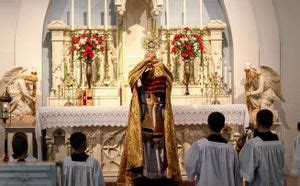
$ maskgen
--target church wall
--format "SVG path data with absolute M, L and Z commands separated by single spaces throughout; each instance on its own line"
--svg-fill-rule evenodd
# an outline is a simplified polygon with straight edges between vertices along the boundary
M 15 43 L 15 37 L 16 23 L 18 18 L 18 14 L 20 6 L 18 3 L 18 0 L 4 0 L 0 2 L 0 22 L 1 26 L 0 35 L 1 40 L 0 45 L 0 62 L 1 66 L 0 71 L 0 75 L 2 76 L 4 72 L 8 70 L 13 66 L 15 65 L 15 55 L 14 51 Z
M 233 63 L 233 83 L 232 87 L 234 96 L 233 101 L 235 103 L 244 103 L 244 88 L 242 84 L 241 80 L 244 76 L 244 66 L 247 61 L 256 65 L 258 64 L 258 40 L 257 31 L 254 14 L 251 4 L 250 0 L 241 1 L 235 0 L 223 0 L 223 6 L 226 10 L 227 15 L 231 31 L 232 37 L 232 49 L 233 53 L 232 57 Z
M 300 15 L 300 5 L 299 1 L 295 0 L 275 0 L 275 9 L 278 22 L 279 29 L 281 46 L 281 76 L 283 95 L 285 96 L 286 102 L 279 105 L 284 124 L 281 136 L 284 140 L 285 147 L 286 151 L 286 168 L 289 170 L 291 162 L 292 143 L 297 134 L 297 124 L 300 120 L 299 114 L 300 96 L 300 85 L 299 83 L 300 75 L 299 71 L 300 67 L 299 58 L 300 60 L 300 44 L 299 46 L 300 40 L 299 34 L 300 22 L 299 23 Z
M 300 67 L 300 63 L 296 61 L 300 58 L 299 49 L 300 38 L 298 32 L 300 25 L 299 21 L 300 15 L 300 3 L 296 0 L 266 0 L 262 1 L 258 0 L 220 0 L 226 11 L 232 36 L 232 51 L 234 87 L 234 103 L 244 103 L 244 96 L 243 98 L 244 89 L 240 79 L 244 77 L 244 65 L 247 61 L 254 64 L 267 64 L 281 73 L 281 76 L 283 93 L 286 98 L 286 103 L 279 105 L 281 116 L 285 124 L 281 135 L 285 142 L 287 166 L 289 166 L 291 154 L 291 143 L 296 134 L 296 124 L 299 119 L 297 106 L 299 105 L 300 85 L 295 83 L 300 77 L 298 70 Z M 41 70 L 43 66 L 50 64 L 42 64 L 42 50 L 41 48 L 43 40 L 42 36 L 44 20 L 48 5 L 50 0 L 0 0 L 0 23 L 2 27 L 0 30 L 0 58 L 1 62 L 0 77 L 10 68 L 17 65 L 32 66 L 36 66 L 39 74 L 40 82 L 44 82 L 48 81 L 48 74 L 45 80 L 41 79 L 41 73 L 50 73 Z M 44 94 L 48 95 L 48 86 L 43 86 L 39 91 L 39 95 Z
M 48 6 L 49 0 L 26 0 L 22 1 L 22 5 L 19 12 L 19 18 L 17 22 L 16 34 L 15 41 L 16 39 L 15 50 L 15 66 L 23 66 L 28 67 L 29 72 L 33 66 L 36 68 L 38 73 L 39 82 L 42 82 L 43 78 L 42 73 L 42 35 L 44 19 L 46 11 Z M 42 105 L 41 102 L 42 92 L 41 87 L 41 83 L 39 83 L 37 89 L 37 101 L 38 105 Z

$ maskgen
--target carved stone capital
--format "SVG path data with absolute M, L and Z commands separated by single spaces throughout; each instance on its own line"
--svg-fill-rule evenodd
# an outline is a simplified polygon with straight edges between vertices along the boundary
M 63 31 L 67 29 L 70 29 L 70 26 L 65 24 L 62 20 L 53 20 L 55 21 L 51 21 L 51 23 L 47 25 L 47 26 L 50 31 L 57 30 L 57 31 L 59 30 Z
M 115 9 L 117 13 L 119 16 L 123 16 L 126 10 L 125 6 L 126 4 L 126 0 L 115 0 L 114 5 L 115 5 Z

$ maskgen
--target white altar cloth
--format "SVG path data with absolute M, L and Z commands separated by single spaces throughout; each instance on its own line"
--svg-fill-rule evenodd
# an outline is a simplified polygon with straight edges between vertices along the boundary
M 41 136 L 41 130 L 48 128 L 63 127 L 72 127 L 95 126 L 127 126 L 129 107 L 114 107 L 92 106 L 88 106 L 86 107 L 39 107 L 37 112 L 36 123 L 36 128 L 35 130 L 37 139 L 39 140 Z M 224 114 L 226 119 L 226 124 L 234 124 L 248 126 L 249 120 L 249 116 L 248 111 L 246 105 L 242 104 L 229 104 L 227 105 L 205 105 L 185 106 L 181 106 L 177 105 L 172 107 L 174 118 L 175 125 L 182 125 L 203 124 L 207 123 L 207 118 L 210 113 L 214 111 L 218 111 Z

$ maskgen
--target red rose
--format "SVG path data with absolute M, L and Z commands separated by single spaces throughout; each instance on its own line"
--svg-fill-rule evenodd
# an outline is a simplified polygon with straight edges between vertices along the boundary
M 191 58 L 194 57 L 194 54 L 191 52 L 188 53 L 188 54 Z
M 176 42 L 176 40 L 174 38 L 171 43 L 173 46 Z
M 81 34 L 81 38 L 84 38 L 82 39 L 86 38 L 86 34 L 82 33 L 84 34 Z
M 173 54 L 174 53 L 177 53 L 178 51 L 178 49 L 175 45 L 172 49 Z
M 199 35 L 197 34 L 193 34 L 193 37 L 197 39 L 199 38 Z
M 188 44 L 185 46 L 188 51 L 191 51 L 192 49 L 192 48 L 191 44 Z
M 71 51 L 73 52 L 77 50 L 77 46 L 72 46 Z
M 74 36 L 73 39 L 72 39 L 74 44 L 75 44 L 79 43 L 80 39 L 78 37 Z
M 93 52 L 89 52 L 88 54 L 90 58 L 93 58 L 94 57 L 94 53 Z
M 183 34 L 180 33 L 179 35 L 178 33 L 180 39 L 181 38 L 183 37 Z
M 92 35 L 93 38 L 97 38 L 97 35 L 95 34 Z
M 83 58 L 87 58 L 88 54 L 89 53 L 85 52 L 82 54 Z
M 98 39 L 98 44 L 101 45 L 102 44 L 102 40 L 100 39 Z
M 185 27 L 184 30 L 187 31 L 191 29 L 189 27 Z
M 87 38 L 87 43 L 91 44 L 92 42 L 90 38 Z
M 100 48 L 101 53 L 102 52 L 104 51 L 104 47 L 102 45 Z
M 184 59 L 185 58 L 187 57 L 187 53 L 186 52 L 182 52 L 181 55 Z
M 87 51 L 91 51 L 92 49 L 89 45 L 85 45 L 85 50 Z

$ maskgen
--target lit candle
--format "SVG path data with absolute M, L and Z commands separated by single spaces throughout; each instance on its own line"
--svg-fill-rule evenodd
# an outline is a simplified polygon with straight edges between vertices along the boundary
M 107 4 L 107 0 L 104 0 L 104 29 L 107 30 L 107 18 L 108 20 L 107 15 L 107 10 L 108 12 Z
M 186 23 L 186 0 L 183 0 L 183 24 L 185 27 Z
M 74 30 L 74 12 L 75 8 L 73 7 L 75 7 L 74 0 L 71 0 L 71 30 Z
M 203 0 L 200 0 L 200 26 L 204 25 L 203 24 Z
M 7 102 L 3 102 L 2 114 L 2 118 L 6 119 L 10 118 L 9 117 L 8 103 Z
M 166 25 L 168 31 L 169 29 L 169 0 L 166 0 Z
M 88 27 L 90 30 L 91 26 L 91 0 L 88 0 Z

